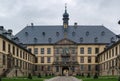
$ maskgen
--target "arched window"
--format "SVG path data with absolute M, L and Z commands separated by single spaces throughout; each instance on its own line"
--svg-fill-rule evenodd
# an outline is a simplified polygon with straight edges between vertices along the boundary
M 72 35 L 72 36 L 76 36 L 74 35 L 76 34 L 73 30 Z
M 51 43 L 52 42 L 52 38 L 48 38 L 48 42 Z
M 101 33 L 101 36 L 104 36 L 105 34 L 105 32 L 103 30 Z
M 42 32 L 42 35 L 45 36 L 45 32 Z
M 56 32 L 56 36 L 58 37 L 60 35 L 59 32 Z
M 97 43 L 98 42 L 98 38 L 96 38 L 98 37 L 94 38 L 94 42 Z
M 37 42 L 37 38 L 35 36 L 34 40 L 35 44 Z
M 89 34 L 88 30 L 86 33 L 86 36 L 90 35 Z
M 83 41 L 83 37 L 81 37 L 80 40 L 81 44 Z

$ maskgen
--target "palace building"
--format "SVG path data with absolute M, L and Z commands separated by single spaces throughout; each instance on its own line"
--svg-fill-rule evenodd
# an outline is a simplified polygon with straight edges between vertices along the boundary
M 76 23 L 73 25 L 69 25 L 69 15 L 67 12 L 67 10 L 65 6 L 65 11 L 63 15 L 63 24 L 61 25 L 43 25 L 45 26 L 31 24 L 30 26 L 27 26 L 19 32 L 14 36 L 12 35 L 12 31 L 10 30 L 5 30 L 1 25 L 0 30 L 0 73 L 1 75 L 10 76 L 18 76 L 27 75 L 30 73 L 33 75 L 37 75 L 40 73 L 44 75 L 46 74 L 63 75 L 74 75 L 78 74 L 85 75 L 89 75 L 87 74 L 93 75 L 98 72 L 101 75 L 107 75 L 106 71 L 108 67 L 109 69 L 110 63 L 114 63 L 115 53 L 120 54 L 115 52 L 119 50 L 119 47 L 116 48 L 115 44 L 111 47 L 109 48 L 105 46 L 107 46 L 117 39 L 116 35 L 111 31 L 102 25 L 79 25 Z M 112 57 L 112 52 L 111 52 L 111 56 L 109 55 L 108 50 L 111 49 L 112 51 L 112 47 L 114 49 L 114 53 Z

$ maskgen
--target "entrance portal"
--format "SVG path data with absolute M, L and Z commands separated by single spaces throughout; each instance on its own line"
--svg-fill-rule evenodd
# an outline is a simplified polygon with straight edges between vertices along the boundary
M 62 75 L 64 76 L 68 76 L 69 74 L 69 68 L 67 67 L 63 67 L 62 70 Z

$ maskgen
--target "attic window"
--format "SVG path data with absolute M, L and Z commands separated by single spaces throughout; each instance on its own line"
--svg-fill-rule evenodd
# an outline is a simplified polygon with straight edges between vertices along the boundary
M 96 38 L 98 37 L 94 38 L 94 42 L 97 43 L 98 42 L 98 38 Z
M 37 42 L 37 38 L 35 36 L 34 40 L 35 44 Z
M 45 32 L 42 32 L 42 35 L 45 36 Z
M 28 32 L 25 32 L 25 35 L 28 36 Z
M 112 37 L 111 40 L 112 43 L 114 41 L 114 37 Z
M 73 30 L 72 35 L 73 36 L 75 36 L 75 32 Z
M 86 33 L 86 36 L 90 35 L 89 34 L 88 30 Z
M 52 41 L 52 39 L 50 38 L 48 38 L 48 42 L 51 43 Z
M 81 44 L 83 41 L 83 37 L 81 37 L 80 40 Z
M 56 32 L 56 36 L 58 37 L 59 36 L 59 32 Z
M 105 32 L 103 30 L 101 33 L 101 36 L 104 36 L 105 34 Z

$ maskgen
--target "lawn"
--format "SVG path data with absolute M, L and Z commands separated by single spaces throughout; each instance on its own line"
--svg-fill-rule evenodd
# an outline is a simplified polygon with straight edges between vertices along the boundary
M 33 79 L 23 78 L 2 78 L 2 81 L 44 81 L 46 79 L 52 78 L 54 76 L 49 76 L 45 77 L 45 76 L 41 78 L 33 77 L 31 78 Z
M 75 77 L 81 79 L 84 81 L 117 81 L 119 79 L 116 77 L 107 77 L 109 76 L 100 77 L 97 79 L 93 79 L 93 77 L 89 78 L 77 76 Z

